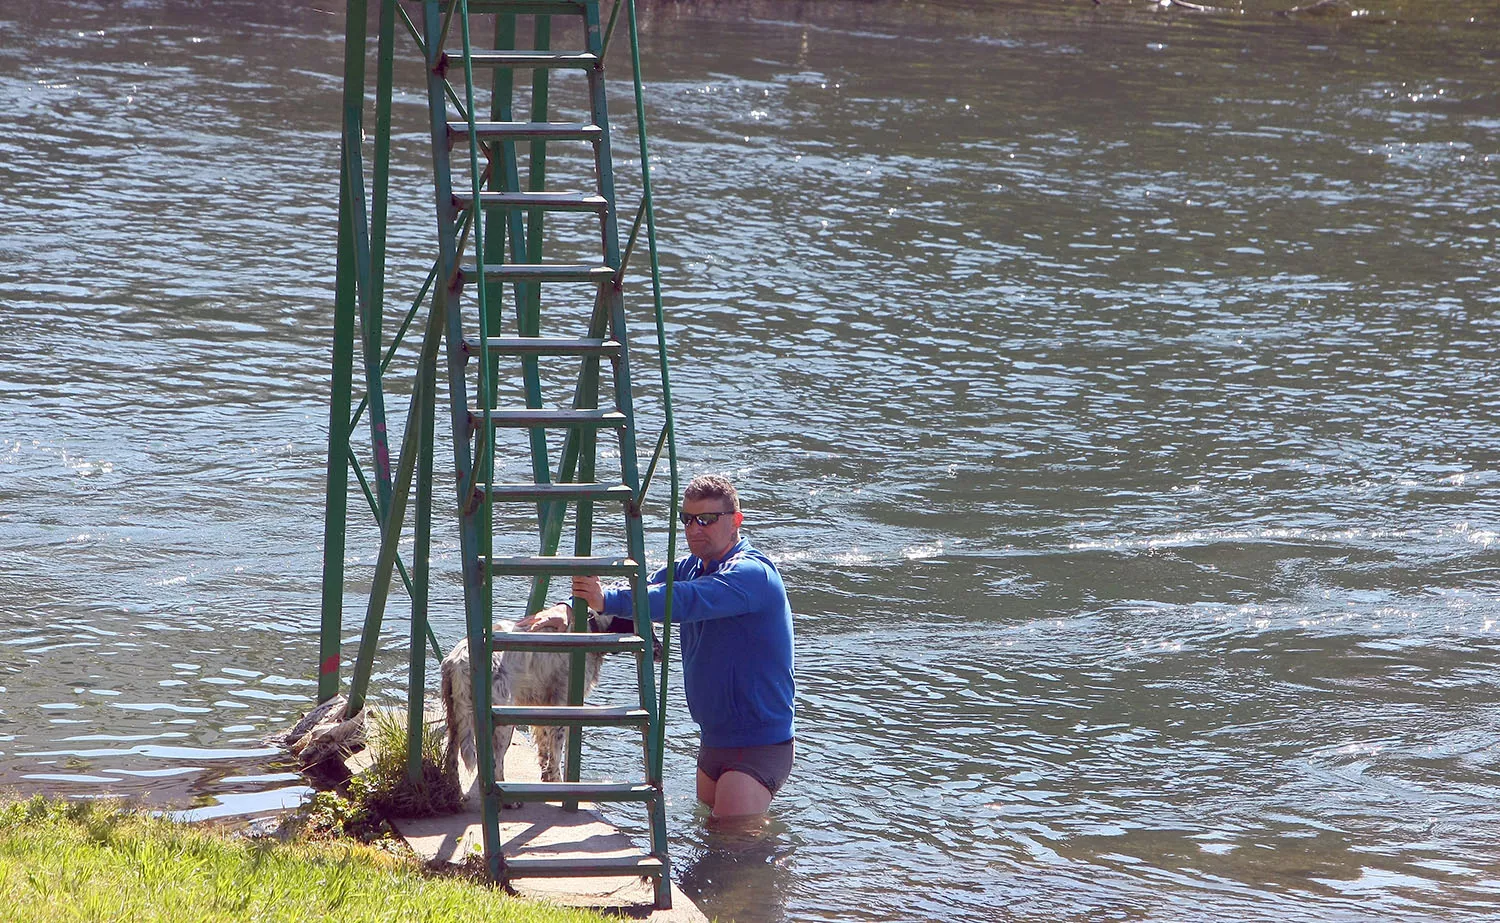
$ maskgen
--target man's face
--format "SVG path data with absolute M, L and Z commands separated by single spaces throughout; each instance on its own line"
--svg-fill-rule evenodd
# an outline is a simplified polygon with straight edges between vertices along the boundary
M 712 525 L 701 525 L 695 520 L 689 520 L 684 528 L 691 553 L 704 561 L 718 560 L 734 545 L 736 533 L 743 521 L 743 513 L 732 511 L 729 500 L 719 497 L 684 500 L 682 508 L 683 515 L 722 514 Z

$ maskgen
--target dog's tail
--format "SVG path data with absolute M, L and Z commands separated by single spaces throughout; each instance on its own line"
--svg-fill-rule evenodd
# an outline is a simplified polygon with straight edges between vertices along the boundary
M 451 655 L 441 663 L 440 693 L 445 715 L 446 733 L 445 763 L 448 770 L 457 771 L 460 767 L 469 770 L 477 764 L 476 742 L 467 672 L 467 657 L 461 661 Z

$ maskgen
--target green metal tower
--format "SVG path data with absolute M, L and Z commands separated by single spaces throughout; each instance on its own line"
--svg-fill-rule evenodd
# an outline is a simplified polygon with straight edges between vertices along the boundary
M 494 725 L 568 726 L 567 782 L 497 785 L 489 746 L 479 746 L 486 861 L 493 877 L 639 875 L 654 879 L 657 906 L 670 906 L 670 888 L 662 778 L 666 662 L 656 682 L 646 592 L 636 592 L 635 635 L 589 634 L 586 607 L 575 599 L 573 632 L 538 635 L 494 630 L 495 597 L 525 594 L 525 613 L 544 607 L 551 576 L 615 575 L 643 591 L 647 575 L 641 505 L 664 446 L 671 468 L 670 524 L 675 518 L 678 489 L 634 2 L 617 0 L 605 25 L 599 0 L 378 0 L 373 132 L 365 131 L 368 0 L 347 3 L 334 344 L 324 552 L 319 702 L 339 692 L 350 476 L 358 481 L 379 528 L 379 548 L 344 713 L 355 716 L 365 704 L 392 582 L 398 577 L 411 601 L 407 764 L 417 776 L 427 655 L 442 656 L 427 620 L 433 521 L 456 520 L 478 741 L 489 741 Z M 387 336 L 386 257 L 392 174 L 392 103 L 397 65 L 408 55 L 426 74 L 436 224 L 428 278 Z M 649 814 L 650 850 L 640 855 L 586 863 L 503 857 L 497 824 L 502 801 L 639 801 Z M 645 477 L 639 472 L 625 293 L 626 268 L 644 223 L 649 250 L 663 427 Z M 629 31 L 641 170 L 639 200 L 627 245 L 621 248 L 605 79 L 608 44 L 622 12 Z M 574 669 L 570 705 L 546 709 L 491 705 L 491 651 L 510 649 L 568 652 Z M 594 725 L 635 727 L 643 737 L 644 773 L 641 783 L 580 783 L 580 729 Z M 582 704 L 585 652 L 627 651 L 636 657 L 639 702 L 629 707 Z M 387 427 L 387 384 L 410 393 L 399 450 L 393 453 Z M 453 470 L 438 472 L 437 404 L 449 401 Z M 620 547 L 599 555 L 593 544 L 607 532 Z M 553 189 L 549 169 L 584 189 Z M 551 104 L 567 73 L 582 79 Z M 414 328 L 422 334 L 416 356 L 403 342 Z M 571 525 L 572 554 L 557 553 Z M 399 552 L 410 536 L 410 567 Z M 530 109 L 518 120 L 517 100 Z

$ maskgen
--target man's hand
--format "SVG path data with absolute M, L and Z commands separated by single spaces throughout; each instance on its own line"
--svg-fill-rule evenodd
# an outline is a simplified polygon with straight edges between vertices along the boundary
M 604 607 L 603 592 L 599 579 L 594 576 L 574 576 L 572 580 L 572 590 L 575 597 L 583 599 L 591 610 L 602 613 Z

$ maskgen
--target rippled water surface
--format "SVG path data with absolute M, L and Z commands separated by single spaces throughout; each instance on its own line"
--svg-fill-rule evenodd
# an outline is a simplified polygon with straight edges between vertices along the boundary
M 647 3 L 643 23 L 678 415 L 687 470 L 726 469 L 744 485 L 749 535 L 782 564 L 798 616 L 799 762 L 766 841 L 742 844 L 703 833 L 690 788 L 694 739 L 679 694 L 667 765 L 677 878 L 720 920 L 1492 920 L 1500 911 L 1500 668 L 1500 402 L 1494 355 L 1500 332 L 1500 21 L 1491 2 L 1336 9 L 1331 16 L 1273 17 L 1268 3 L 1210 14 L 1134 3 Z M 314 693 L 343 22 L 333 4 L 4 2 L 0 20 L 0 785 L 25 791 L 128 794 L 204 816 L 248 814 L 296 801 L 306 789 L 261 737 L 304 711 Z M 422 90 L 409 68 L 399 102 L 392 266 L 414 293 L 433 230 Z M 455 528 L 439 529 L 440 640 L 456 641 Z M 629 742 L 605 742 L 585 755 L 606 774 L 631 772 Z M 401 695 L 400 631 L 392 631 L 376 692 Z M 370 577 L 375 540 L 356 536 L 349 549 L 351 590 Z

